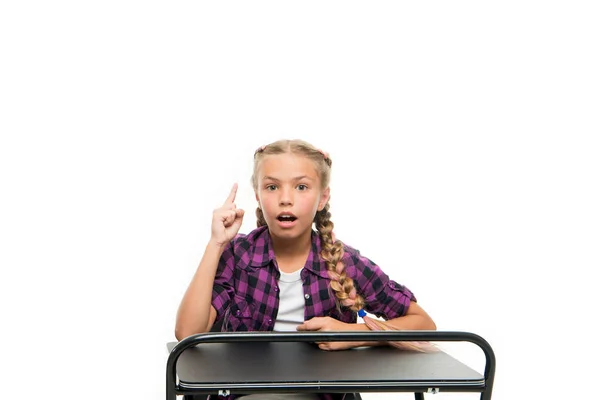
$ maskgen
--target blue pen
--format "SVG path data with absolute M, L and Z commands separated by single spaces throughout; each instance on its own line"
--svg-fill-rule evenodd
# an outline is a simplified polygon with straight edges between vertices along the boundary
M 366 316 L 368 314 L 362 309 L 361 308 L 358 312 L 358 316 L 360 316 L 362 318 Z

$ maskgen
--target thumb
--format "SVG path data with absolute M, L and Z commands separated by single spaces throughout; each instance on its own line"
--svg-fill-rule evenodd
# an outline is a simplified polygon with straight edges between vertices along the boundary
M 242 209 L 236 209 L 235 211 L 234 220 L 232 224 L 232 226 L 235 226 L 237 230 L 238 229 L 241 227 L 243 220 L 244 214 L 244 210 Z

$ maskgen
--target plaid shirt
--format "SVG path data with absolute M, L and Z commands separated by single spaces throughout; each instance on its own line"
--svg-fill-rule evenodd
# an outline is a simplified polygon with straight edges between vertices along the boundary
M 213 288 L 212 303 L 217 312 L 217 320 L 223 319 L 222 331 L 272 331 L 276 320 L 279 305 L 278 286 L 279 272 L 268 229 L 264 226 L 254 230 L 247 235 L 239 234 L 231 241 L 222 254 L 219 264 Z M 344 244 L 344 253 L 343 260 L 347 277 L 353 278 L 357 292 L 365 299 L 365 311 L 386 319 L 396 318 L 406 314 L 411 300 L 416 301 L 415 297 L 409 289 L 392 280 L 374 263 L 369 259 L 360 255 L 359 251 Z M 320 236 L 314 230 L 311 236 L 311 251 L 301 273 L 305 300 L 304 316 L 306 320 L 316 317 L 329 316 L 346 323 L 357 323 L 357 314 L 344 306 L 339 311 L 331 287 L 325 261 L 320 258 L 321 247 Z M 329 395 L 322 395 L 323 398 L 334 398 Z

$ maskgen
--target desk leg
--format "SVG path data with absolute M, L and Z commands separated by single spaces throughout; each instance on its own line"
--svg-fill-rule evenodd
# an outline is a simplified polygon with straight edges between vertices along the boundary
M 415 397 L 415 400 L 424 400 L 424 393 L 420 392 L 416 392 L 414 393 Z

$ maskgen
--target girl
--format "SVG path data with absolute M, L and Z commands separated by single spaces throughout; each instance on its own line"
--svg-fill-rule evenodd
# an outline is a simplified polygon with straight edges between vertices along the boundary
M 235 183 L 224 204 L 213 212 L 211 237 L 195 274 L 181 302 L 177 315 L 175 335 L 180 340 L 190 335 L 210 331 L 216 321 L 222 323 L 221 331 L 318 331 L 369 330 L 364 324 L 357 324 L 357 311 L 362 309 L 386 319 L 389 325 L 406 330 L 436 330 L 435 323 L 417 303 L 414 295 L 409 289 L 390 279 L 377 265 L 354 249 L 335 239 L 329 209 L 331 160 L 328 154 L 301 140 L 281 140 L 260 148 L 255 152 L 252 182 L 258 206 L 256 212 L 258 228 L 246 235 L 238 234 L 244 215 L 244 210 L 237 208 L 235 202 L 237 187 Z M 318 343 L 321 349 L 338 350 L 368 344 L 349 342 Z

